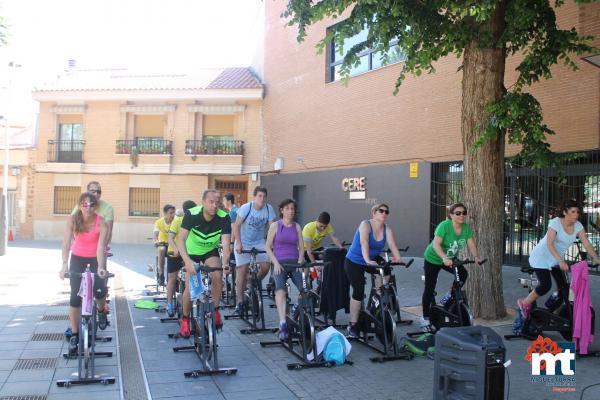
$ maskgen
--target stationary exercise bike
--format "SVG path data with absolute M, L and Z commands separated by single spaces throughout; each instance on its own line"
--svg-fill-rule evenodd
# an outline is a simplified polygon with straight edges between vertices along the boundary
M 182 297 L 184 292 L 185 286 L 185 268 L 182 266 L 178 273 L 176 288 L 173 294 L 173 298 L 169 300 L 172 301 L 175 306 L 174 309 L 174 317 L 166 317 L 160 318 L 160 322 L 176 322 L 180 321 L 183 316 L 183 301 Z M 162 312 L 166 311 L 166 307 L 160 307 L 155 310 L 158 312 Z
M 367 306 L 361 309 L 356 326 L 359 333 L 358 338 L 348 338 L 369 347 L 383 356 L 369 358 L 373 362 L 384 362 L 396 360 L 411 360 L 415 355 L 405 350 L 404 346 L 400 346 L 396 336 L 396 322 L 394 318 L 393 301 L 395 294 L 390 283 L 384 283 L 384 270 L 389 267 L 398 266 L 403 266 L 408 267 L 415 261 L 411 258 L 407 263 L 387 261 L 381 260 L 377 268 L 377 275 L 381 281 L 379 288 L 376 283 L 377 279 L 375 274 L 371 274 L 371 290 L 367 302 Z M 370 342 L 373 338 L 372 333 L 380 342 L 379 346 Z
M 404 320 L 401 318 L 399 302 L 397 291 L 396 277 L 392 272 L 389 282 L 392 293 L 391 302 L 391 306 L 392 314 L 396 314 L 396 324 L 407 325 L 411 325 L 414 321 L 410 319 Z M 391 249 L 384 250 L 384 260 L 389 261 L 390 259 Z M 407 252 L 409 249 L 409 245 L 404 248 L 399 248 L 399 252 Z M 405 265 L 406 269 L 413 263 L 411 262 Z
M 88 314 L 81 313 L 79 323 L 79 339 L 77 359 L 78 359 L 78 379 L 63 379 L 56 382 L 58 387 L 69 387 L 73 385 L 78 385 L 98 383 L 106 385 L 115 383 L 116 379 L 112 376 L 97 376 L 95 373 L 95 360 L 97 356 L 112 357 L 113 352 L 97 352 L 95 346 L 97 341 L 102 341 L 107 342 L 112 340 L 112 337 L 99 338 L 96 336 L 97 328 L 97 311 L 96 302 L 92 295 L 87 301 L 91 301 L 91 312 Z M 93 274 L 95 279 L 102 279 L 99 275 L 92 273 L 88 264 L 84 273 L 66 273 L 64 277 L 77 276 L 81 276 L 83 280 L 88 273 Z M 66 353 L 62 357 L 69 359 L 74 357 Z M 114 274 L 108 273 L 106 279 L 114 276 Z
M 336 364 L 331 361 L 325 361 L 322 354 L 317 354 L 316 331 L 314 319 L 314 311 L 312 297 L 309 295 L 307 270 L 311 267 L 318 265 L 323 265 L 321 260 L 315 263 L 307 262 L 301 264 L 291 263 L 282 264 L 284 268 L 302 269 L 302 286 L 298 300 L 298 307 L 293 310 L 289 308 L 286 314 L 286 321 L 288 328 L 288 338 L 285 340 L 264 342 L 259 342 L 262 347 L 281 345 L 288 351 L 295 356 L 300 359 L 300 362 L 287 364 L 288 370 L 299 370 L 305 368 L 331 367 Z M 350 360 L 345 363 L 352 364 Z
M 237 304 L 236 292 L 235 290 L 236 270 L 236 266 L 234 257 L 231 257 L 229 261 L 229 273 L 223 273 L 223 289 L 221 299 L 221 308 L 235 308 Z M 218 246 L 219 254 L 221 261 L 223 261 L 223 250 L 221 245 Z M 230 245 L 233 247 L 233 244 Z
M 155 291 L 148 291 L 146 295 L 150 295 L 157 296 L 163 294 L 166 290 L 166 276 L 165 272 L 166 266 L 166 259 L 163 266 L 163 275 L 161 276 L 158 266 L 159 266 L 159 255 L 161 250 L 165 249 L 165 258 L 166 256 L 166 250 L 168 247 L 168 242 L 158 242 L 155 244 L 156 250 L 155 265 L 149 264 L 147 266 L 148 271 L 155 272 L 155 283 L 145 285 L 146 288 L 155 288 Z M 166 301 L 166 297 L 156 297 L 152 300 L 157 301 Z
M 529 340 L 535 340 L 537 337 L 545 332 L 558 332 L 566 341 L 571 341 L 573 337 L 573 305 L 569 298 L 570 282 L 568 273 L 564 272 L 565 277 L 566 287 L 559 289 L 558 296 L 555 301 L 546 308 L 538 306 L 536 301 L 533 303 L 529 319 L 525 319 L 521 328 L 520 332 L 509 335 L 505 335 L 505 339 L 510 340 L 516 338 L 523 338 Z M 519 281 L 523 287 L 527 289 L 529 294 L 537 286 L 538 282 L 534 277 L 535 269 L 530 267 L 522 267 L 521 272 L 528 274 L 529 278 L 520 278 Z M 593 307 L 591 308 L 592 328 L 593 333 L 595 315 Z M 600 356 L 600 351 L 595 352 L 589 352 L 586 356 Z M 597 266 L 587 264 L 592 268 L 597 268 Z M 567 262 L 571 266 L 576 262 Z
M 477 263 L 475 260 L 460 260 L 454 257 L 453 261 L 452 270 L 454 279 L 450 291 L 450 298 L 446 299 L 443 304 L 437 304 L 435 298 L 435 291 L 431 301 L 430 316 L 430 332 L 435 333 L 445 327 L 464 327 L 471 326 L 473 322 L 472 314 L 467 301 L 466 295 L 462 289 L 464 282 L 461 281 L 458 268 L 461 266 Z M 411 337 L 422 335 L 424 332 L 412 332 L 407 335 Z M 483 259 L 479 265 L 483 265 L 488 259 Z
M 194 350 L 197 354 L 201 362 L 201 369 L 183 372 L 185 377 L 197 377 L 205 375 L 214 375 L 219 374 L 232 375 L 237 373 L 237 368 L 219 368 L 218 359 L 218 350 L 216 328 L 214 318 L 214 314 L 215 308 L 211 297 L 209 273 L 223 270 L 220 268 L 214 268 L 201 264 L 193 264 L 198 274 L 202 274 L 202 284 L 205 290 L 195 301 L 195 306 L 196 314 L 191 316 L 191 320 L 193 327 L 193 346 L 182 346 L 173 348 L 174 352 L 189 350 Z
M 242 302 L 242 311 L 241 315 L 228 315 L 224 318 L 229 319 L 239 318 L 248 324 L 250 328 L 239 330 L 243 334 L 248 334 L 264 332 L 276 332 L 279 328 L 269 328 L 265 327 L 262 284 L 258 277 L 258 273 L 260 268 L 260 264 L 256 262 L 256 255 L 265 253 L 265 251 L 254 248 L 247 250 L 242 250 L 241 253 L 250 255 L 249 271 L 250 273 L 250 287 L 244 291 Z

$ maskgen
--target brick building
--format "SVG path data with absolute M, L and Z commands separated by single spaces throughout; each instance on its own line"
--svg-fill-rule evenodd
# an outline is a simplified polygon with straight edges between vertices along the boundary
M 96 180 L 102 184 L 102 198 L 113 205 L 115 212 L 113 242 L 145 242 L 151 235 L 153 222 L 160 215 L 163 204 L 170 203 L 179 207 L 187 198 L 200 202 L 202 191 L 210 187 L 235 194 L 238 202 L 244 202 L 258 181 L 262 150 L 262 108 L 263 86 L 249 68 L 201 69 L 192 74 L 135 74 L 124 70 L 73 71 L 51 84 L 35 88 L 33 96 L 39 103 L 39 144 L 33 166 L 35 183 L 33 225 L 34 238 L 57 239 L 62 237 L 66 214 L 70 212 L 89 181 Z
M 264 127 L 267 146 L 263 182 L 270 190 L 270 198 L 274 202 L 293 195 L 300 203 L 300 222 L 304 223 L 316 217 L 321 210 L 330 210 L 338 237 L 349 241 L 359 221 L 368 217 L 371 204 L 385 201 L 391 208 L 390 218 L 400 246 L 411 245 L 411 254 L 420 255 L 430 238 L 431 229 L 438 221 L 444 205 L 452 200 L 451 189 L 437 185 L 451 182 L 453 173 L 461 174 L 462 147 L 460 129 L 461 85 L 460 60 L 453 56 L 443 59 L 435 65 L 436 73 L 419 77 L 407 76 L 397 95 L 393 95 L 394 85 L 402 66 L 402 52 L 395 50 L 389 65 L 382 65 L 379 55 L 365 50 L 347 85 L 339 79 L 338 70 L 342 58 L 331 44 L 319 55 L 314 47 L 339 20 L 326 19 L 310 27 L 303 43 L 296 43 L 296 27 L 287 27 L 281 17 L 286 1 L 265 2 L 264 60 L 260 67 L 266 87 L 264 103 Z M 586 179 L 596 198 L 600 192 L 596 178 L 600 175 L 596 151 L 600 146 L 600 69 L 576 58 L 580 71 L 574 72 L 559 64 L 553 68 L 553 79 L 539 83 L 531 89 L 543 106 L 545 121 L 557 134 L 549 139 L 554 151 L 563 152 L 591 150 Z M 564 28 L 575 27 L 583 35 L 595 35 L 595 46 L 600 46 L 600 4 L 576 4 L 571 0 L 557 11 L 559 25 Z M 544 197 L 531 194 L 531 189 L 516 187 L 519 196 L 507 198 L 507 214 L 523 212 L 527 208 L 514 203 Z M 514 69 L 520 58 L 512 57 L 507 62 L 506 87 L 515 81 Z M 362 190 L 347 190 L 355 178 L 364 178 Z M 345 43 L 346 50 L 366 37 L 359 34 Z M 540 182 L 552 172 L 534 171 Z M 577 194 L 584 191 L 581 183 L 574 183 Z M 516 153 L 515 147 L 507 147 L 507 157 Z M 550 193 L 549 203 L 558 200 L 559 195 Z

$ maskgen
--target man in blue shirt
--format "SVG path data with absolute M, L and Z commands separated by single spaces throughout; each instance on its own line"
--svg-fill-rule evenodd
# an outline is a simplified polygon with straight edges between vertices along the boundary
M 236 294 L 238 301 L 243 298 L 243 293 L 247 283 L 248 268 L 250 261 L 250 255 L 241 253 L 242 249 L 249 250 L 253 247 L 259 250 L 265 250 L 265 240 L 266 232 L 271 224 L 276 218 L 276 214 L 272 206 L 266 202 L 267 194 L 267 189 L 262 186 L 257 186 L 254 190 L 254 196 L 252 201 L 241 206 L 237 211 L 237 216 L 233 228 L 235 240 L 236 278 Z M 270 266 L 269 260 L 266 254 L 257 254 L 256 261 L 261 266 L 258 275 L 258 279 L 261 280 L 265 277 L 269 270 Z M 240 315 L 242 311 L 242 303 L 238 302 L 234 313 Z

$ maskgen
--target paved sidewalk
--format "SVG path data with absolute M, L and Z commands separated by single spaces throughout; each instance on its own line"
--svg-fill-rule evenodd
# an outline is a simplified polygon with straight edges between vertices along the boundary
M 151 310 L 139 310 L 132 307 L 136 299 L 144 298 L 144 284 L 153 282 L 146 265 L 153 262 L 153 247 L 137 245 L 115 245 L 109 268 L 120 276 L 128 299 L 137 340 L 135 351 L 139 349 L 150 397 L 154 399 L 270 399 L 431 399 L 433 386 L 433 361 L 426 358 L 375 364 L 368 360 L 374 353 L 359 344 L 353 344 L 351 358 L 355 365 L 288 372 L 286 364 L 297 360 L 282 348 L 260 348 L 259 341 L 276 339 L 274 334 L 242 335 L 238 331 L 246 325 L 240 321 L 225 321 L 224 331 L 218 335 L 221 365 L 238 367 L 238 375 L 191 378 L 184 378 L 183 371 L 200 367 L 195 353 L 173 353 L 172 346 L 185 344 L 188 340 L 171 340 L 166 335 L 179 331 L 176 323 L 160 323 L 159 318 L 165 315 Z M 11 242 L 8 256 L 0 257 L 0 370 L 0 398 L 13 395 L 41 395 L 51 399 L 82 398 L 85 391 L 85 398 L 132 398 L 126 391 L 120 391 L 119 363 L 116 338 L 112 343 L 100 344 L 114 351 L 115 357 L 99 361 L 99 372 L 117 376 L 117 384 L 108 386 L 94 385 L 66 389 L 56 387 L 55 381 L 76 371 L 76 363 L 70 360 L 68 364 L 59 356 L 67 348 L 64 340 L 36 342 L 31 340 L 34 333 L 63 333 L 67 321 L 42 321 L 44 315 L 66 315 L 67 308 L 64 303 L 68 298 L 68 286 L 56 277 L 60 264 L 60 244 L 56 242 Z M 531 382 L 530 366 L 523 358 L 529 345 L 526 340 L 504 341 L 511 364 L 510 369 L 510 399 L 579 399 L 583 387 L 599 382 L 600 359 L 578 359 L 576 372 L 577 391 L 573 393 L 554 393 L 546 386 Z M 419 305 L 422 286 L 420 265 L 416 262 L 410 269 L 397 271 L 402 307 Z M 516 284 L 518 269 L 505 267 L 504 275 L 506 303 L 511 307 L 525 291 Z M 15 369 L 17 361 L 31 358 L 49 359 L 50 367 L 31 370 Z M 600 277 L 591 277 L 593 301 L 600 305 Z M 600 386 L 586 390 L 584 399 L 600 399 Z M 440 274 L 439 292 L 450 285 L 450 274 Z M 266 308 L 268 326 L 276 326 L 275 309 Z M 501 334 L 510 333 L 510 325 L 494 328 Z M 400 327 L 400 337 L 416 327 Z M 339 312 L 338 323 L 347 322 L 347 316 Z M 404 313 L 403 318 L 417 319 L 415 315 Z M 600 340 L 596 339 L 593 348 L 600 348 Z M 117 313 L 113 300 L 112 320 Z M 560 336 L 550 335 L 554 340 L 560 340 Z M 119 334 L 126 327 L 119 326 Z

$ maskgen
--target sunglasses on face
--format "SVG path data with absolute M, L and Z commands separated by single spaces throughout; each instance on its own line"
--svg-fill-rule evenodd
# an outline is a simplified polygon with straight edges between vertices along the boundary
M 94 207 L 96 203 L 90 202 L 83 202 L 79 205 L 85 208 L 92 208 Z
M 467 211 L 466 210 L 464 211 L 457 211 L 453 213 L 456 216 L 465 216 L 467 215 Z
M 377 210 L 379 213 L 389 215 L 389 210 L 385 209 L 381 209 L 381 208 Z
M 89 190 L 90 193 L 96 194 L 100 194 L 103 192 L 99 189 L 97 190 Z

